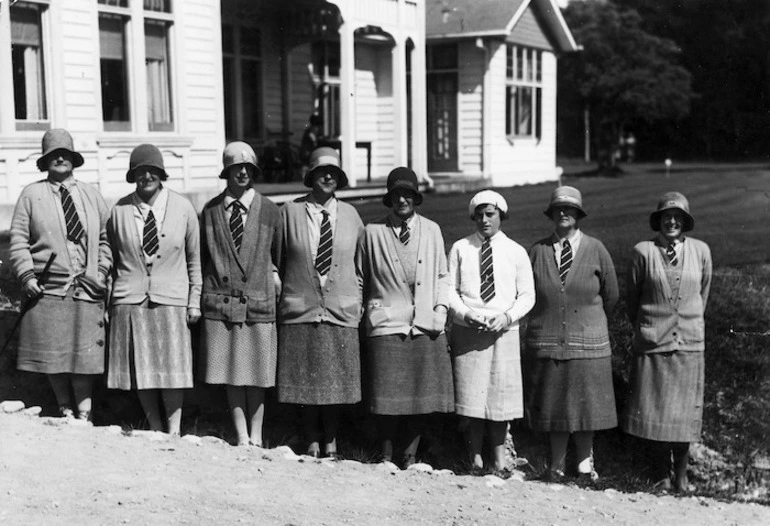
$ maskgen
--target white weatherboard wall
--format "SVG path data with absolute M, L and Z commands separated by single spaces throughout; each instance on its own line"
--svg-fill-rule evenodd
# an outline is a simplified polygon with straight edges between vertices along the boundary
M 98 6 L 95 0 L 51 1 L 43 16 L 43 43 L 50 128 L 67 128 L 74 137 L 76 149 L 84 156 L 85 164 L 75 171 L 77 179 L 94 184 L 110 202 L 133 190 L 125 179 L 131 149 L 144 142 L 156 144 L 163 153 L 171 188 L 188 193 L 213 193 L 222 186 L 217 178 L 224 141 L 220 0 L 189 0 L 173 2 L 173 20 L 169 31 L 173 118 L 175 130 L 166 132 L 147 132 L 145 76 L 142 39 L 136 36 L 136 28 L 142 25 L 142 2 L 132 2 L 131 20 L 127 31 L 132 131 L 110 132 L 102 131 Z M 7 95 L 7 78 L 2 85 L 0 140 L 0 231 L 9 228 L 11 209 L 23 187 L 44 177 L 34 165 L 40 154 L 42 131 L 17 131 L 14 119 L 12 91 Z M 0 71 L 10 71 L 10 39 L 8 2 L 0 4 Z

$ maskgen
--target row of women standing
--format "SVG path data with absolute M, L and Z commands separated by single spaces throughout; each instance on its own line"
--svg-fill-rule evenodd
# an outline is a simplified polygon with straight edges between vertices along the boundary
M 110 214 L 97 191 L 73 179 L 73 169 L 84 163 L 66 130 L 47 131 L 38 165 L 49 177 L 24 189 L 16 207 L 11 232 L 12 261 L 33 306 L 22 320 L 18 368 L 48 374 L 63 416 L 90 418 L 92 376 L 104 372 L 103 300 L 111 274 L 111 323 L 107 379 L 109 388 L 137 390 L 151 428 L 179 433 L 183 389 L 192 387 L 193 371 L 188 326 L 202 318 L 201 378 L 208 383 L 225 385 L 239 444 L 261 445 L 265 389 L 278 385 L 278 401 L 301 405 L 308 455 L 336 457 L 339 406 L 365 400 L 377 419 L 383 459 L 415 463 L 425 414 L 455 412 L 464 417 L 470 461 L 481 470 L 484 431 L 490 439 L 493 469 L 503 469 L 507 421 L 525 416 L 523 392 L 526 384 L 526 417 L 533 428 L 551 435 L 551 473 L 562 477 L 569 437 L 575 439 L 578 472 L 594 478 L 592 431 L 616 426 L 607 317 L 618 295 L 614 266 L 603 244 L 578 229 L 584 213 L 581 194 L 572 187 L 557 188 L 546 211 L 556 231 L 527 252 L 499 229 L 509 210 L 498 193 L 484 190 L 472 198 L 467 212 L 477 231 L 453 245 L 447 266 L 440 226 L 415 212 L 422 200 L 414 171 L 397 167 L 387 178 L 386 217 L 365 227 L 354 208 L 334 196 L 348 182 L 335 149 L 320 148 L 313 152 L 305 182 L 311 193 L 279 209 L 252 188 L 259 170 L 254 152 L 246 143 L 229 143 L 223 155 L 226 190 L 204 207 L 199 224 L 191 203 L 161 184 L 167 177 L 159 150 L 150 144 L 133 150 L 126 178 L 137 190 L 119 201 Z M 653 241 L 637 244 L 629 278 L 629 313 L 636 324 L 634 389 L 624 426 L 629 432 L 656 441 L 659 461 L 673 450 L 680 466 L 686 444 L 699 434 L 703 376 L 703 315 L 710 277 L 710 256 L 706 245 L 682 234 L 693 226 L 686 198 L 678 194 L 666 196 L 650 219 L 653 230 L 662 231 Z M 524 383 L 519 348 L 519 320 L 531 310 L 526 340 L 529 359 Z M 359 347 L 359 322 L 365 330 L 363 353 Z M 451 315 L 451 343 L 444 331 Z

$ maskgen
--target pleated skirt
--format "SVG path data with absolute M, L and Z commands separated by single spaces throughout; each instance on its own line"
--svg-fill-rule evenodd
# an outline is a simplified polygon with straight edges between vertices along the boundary
M 525 361 L 526 376 L 525 387 L 525 416 L 529 426 L 536 432 L 564 432 L 593 431 L 613 428 L 617 426 L 617 417 L 610 356 L 605 358 L 561 360 L 531 358 Z
M 107 383 L 109 388 L 125 390 L 138 389 L 173 389 L 193 387 L 193 371 L 190 333 L 186 321 L 186 307 L 153 304 L 146 300 L 142 304 L 132 305 L 115 305 L 112 309 Z
M 202 319 L 202 345 L 199 363 L 201 377 L 205 383 L 268 388 L 275 386 L 277 363 L 277 332 L 275 323 L 233 323 L 217 320 Z
M 495 421 L 506 421 L 523 417 L 523 394 L 519 334 L 518 330 L 493 333 L 456 325 L 452 328 L 450 339 L 453 362 L 455 397 L 455 411 L 458 415 Z
M 80 374 L 100 374 L 104 373 L 105 351 L 104 304 L 75 300 L 71 289 L 67 296 L 63 297 L 44 295 L 38 301 L 23 317 L 20 326 L 17 365 L 18 370 L 49 374 L 69 373 Z
M 657 353 L 636 355 L 633 359 L 630 382 L 630 393 L 622 420 L 622 427 L 625 432 L 646 439 L 671 442 L 694 442 L 699 440 L 702 428 L 705 360 L 703 352 L 680 352 Z
M 427 335 L 410 336 L 398 335 L 390 335 L 371 337 L 366 340 L 366 359 L 368 402 L 370 411 L 375 414 L 386 415 L 412 415 L 434 413 L 446 413 L 454 411 L 454 394 L 451 359 L 448 349 L 446 337 L 443 333 L 433 340 Z
M 345 327 L 324 323 L 318 324 L 287 324 L 278 326 L 278 353 L 277 388 L 279 402 L 286 403 L 316 405 L 352 404 L 361 401 L 361 379 L 360 346 L 357 328 Z

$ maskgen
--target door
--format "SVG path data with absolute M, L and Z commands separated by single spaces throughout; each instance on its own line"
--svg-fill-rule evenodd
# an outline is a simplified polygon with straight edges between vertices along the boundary
M 428 147 L 429 151 L 428 160 L 428 168 L 430 172 L 451 171 L 458 171 L 457 138 L 457 93 L 458 81 L 456 72 L 449 72 L 445 73 L 429 73 L 427 79 Z

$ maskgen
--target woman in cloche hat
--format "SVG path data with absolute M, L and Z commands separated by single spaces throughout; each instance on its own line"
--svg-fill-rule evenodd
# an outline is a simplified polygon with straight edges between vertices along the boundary
M 201 215 L 201 247 L 203 278 L 202 305 L 202 341 L 200 362 L 201 378 L 208 384 L 225 384 L 231 416 L 237 433 L 237 444 L 263 447 L 264 391 L 275 385 L 277 357 L 276 296 L 280 294 L 280 282 L 273 254 L 279 240 L 279 208 L 268 199 L 256 192 L 253 185 L 260 172 L 254 150 L 245 142 L 231 142 L 223 149 L 223 169 L 218 177 L 227 181 L 225 190 L 205 205 Z
M 454 243 L 449 254 L 449 300 L 453 323 L 450 342 L 453 357 L 456 413 L 464 418 L 467 445 L 473 470 L 481 474 L 485 468 L 482 456 L 483 439 L 486 434 L 491 446 L 493 471 L 506 478 L 509 473 L 505 460 L 505 443 L 508 421 L 523 417 L 523 394 L 519 347 L 519 320 L 528 313 L 535 303 L 535 296 L 532 269 L 526 249 L 508 237 L 501 229 L 501 222 L 508 217 L 508 206 L 502 195 L 489 189 L 475 194 L 469 204 L 468 213 L 477 228 L 474 233 Z
M 282 284 L 282 292 L 278 308 L 279 337 L 277 390 L 280 403 L 300 404 L 308 456 L 338 458 L 337 435 L 340 406 L 361 401 L 360 360 L 358 329 L 361 313 L 361 297 L 360 278 L 355 265 L 356 248 L 363 231 L 363 224 L 355 207 L 336 198 L 335 191 L 347 186 L 347 176 L 341 168 L 339 152 L 327 146 L 312 151 L 304 184 L 312 190 L 307 195 L 280 207 L 280 218 L 282 235 L 277 247 L 277 261 Z
M 649 462 L 649 473 L 656 489 L 665 490 L 672 488 L 671 472 L 673 467 L 673 488 L 680 492 L 688 491 L 687 467 L 689 458 L 689 443 L 700 439 L 704 393 L 704 314 L 711 284 L 712 263 L 709 245 L 685 234 L 693 229 L 694 223 L 687 198 L 677 191 L 663 194 L 649 220 L 652 230 L 657 233 L 653 239 L 638 243 L 634 248 L 627 279 L 627 311 L 634 328 L 633 357 L 629 396 L 622 421 L 622 430 L 643 440 L 645 455 Z
M 37 161 L 38 170 L 47 173 L 47 178 L 27 186 L 22 191 L 15 208 L 10 231 L 10 255 L 12 264 L 30 308 L 21 320 L 18 353 L 18 369 L 47 374 L 54 392 L 61 417 L 90 421 L 92 406 L 92 388 L 94 377 L 104 372 L 104 302 L 106 277 L 111 267 L 111 256 L 107 242 L 106 227 L 109 211 L 102 197 L 93 186 L 75 180 L 73 170 L 84 163 L 83 157 L 74 149 L 72 137 L 65 129 L 52 129 L 45 132 L 42 141 L 42 155 Z M 53 254 L 56 255 L 46 276 L 41 273 Z
M 582 232 L 579 223 L 586 216 L 580 191 L 570 186 L 559 186 L 552 194 L 548 208 L 544 212 L 554 225 L 554 233 L 531 246 L 529 253 L 535 280 L 536 302 L 529 318 L 526 336 L 526 355 L 527 380 L 525 386 L 526 407 L 525 412 L 528 423 L 534 431 L 549 433 L 551 455 L 549 477 L 556 480 L 564 478 L 568 442 L 571 435 L 575 446 L 578 476 L 588 482 L 596 481 L 598 476 L 594 468 L 593 431 L 617 427 L 617 417 L 612 379 L 610 342 L 607 318 L 618 298 L 618 285 L 614 266 L 608 251 L 599 240 Z
M 135 191 L 119 200 L 112 211 L 108 225 L 108 235 L 114 258 L 114 278 L 111 299 L 111 320 L 108 380 L 109 389 L 136 390 L 151 429 L 179 435 L 184 389 L 193 387 L 191 337 L 187 325 L 196 323 L 200 317 L 201 276 L 198 221 L 196 211 L 186 198 L 166 188 L 162 183 L 168 178 L 161 153 L 155 145 L 141 144 L 132 151 L 126 176 L 127 183 L 135 184 Z
M 416 174 L 410 168 L 398 167 L 389 174 L 383 204 L 390 209 L 386 217 L 367 225 L 359 254 L 363 278 L 365 312 L 366 348 L 365 353 L 370 411 L 377 416 L 383 460 L 392 462 L 396 438 L 403 449 L 402 466 L 407 467 L 417 462 L 417 453 L 426 414 L 453 412 L 454 404 L 451 363 L 444 331 L 447 318 L 449 283 L 443 237 L 439 225 L 415 212 L 424 198 L 419 191 Z

